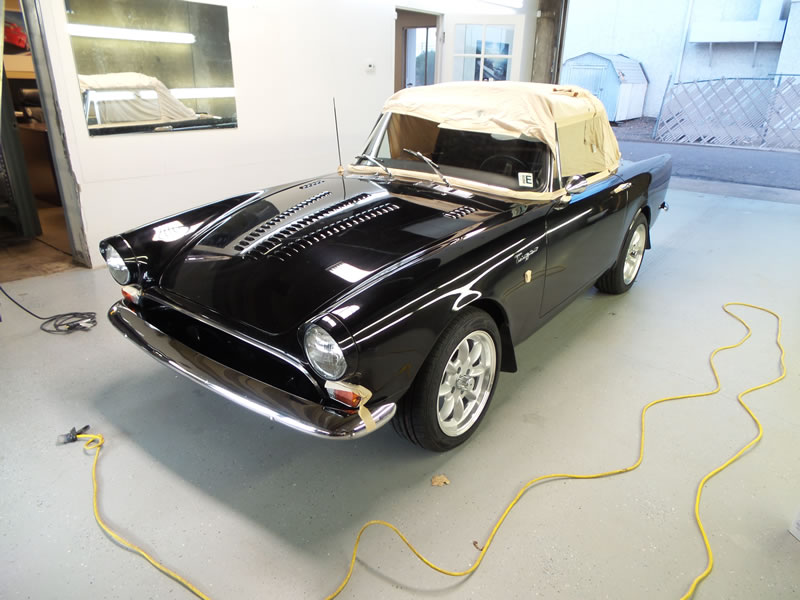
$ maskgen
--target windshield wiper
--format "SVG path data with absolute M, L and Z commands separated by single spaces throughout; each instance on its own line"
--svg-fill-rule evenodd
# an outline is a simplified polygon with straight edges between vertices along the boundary
M 418 158 L 426 163 L 435 173 L 448 187 L 452 187 L 444 176 L 440 170 L 438 165 L 428 158 L 421 153 L 417 151 L 406 148 L 402 149 L 408 153 Z
M 377 166 L 383 170 L 389 177 L 393 177 L 391 171 L 382 163 L 373 157 L 365 154 L 361 154 L 354 157 L 357 159 L 365 160 Z

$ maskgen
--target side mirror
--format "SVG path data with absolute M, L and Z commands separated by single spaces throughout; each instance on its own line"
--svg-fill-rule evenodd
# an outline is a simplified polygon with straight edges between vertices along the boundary
M 569 194 L 575 194 L 580 193 L 586 189 L 589 185 L 585 177 L 581 175 L 572 175 L 567 181 L 565 185 L 565 191 Z

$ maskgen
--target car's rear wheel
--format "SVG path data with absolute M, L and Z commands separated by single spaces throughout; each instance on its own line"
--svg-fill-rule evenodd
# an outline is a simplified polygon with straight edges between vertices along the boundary
M 500 336 L 494 320 L 483 311 L 467 307 L 450 323 L 440 337 L 417 376 L 414 383 L 400 404 L 398 413 L 392 421 L 396 430 L 409 440 L 427 449 L 440 452 L 454 448 L 468 439 L 479 425 L 486 413 L 495 389 L 501 357 Z
M 648 223 L 645 216 L 639 211 L 627 232 L 615 264 L 598 279 L 595 285 L 600 290 L 607 293 L 618 294 L 626 292 L 633 284 L 639 272 L 646 247 Z

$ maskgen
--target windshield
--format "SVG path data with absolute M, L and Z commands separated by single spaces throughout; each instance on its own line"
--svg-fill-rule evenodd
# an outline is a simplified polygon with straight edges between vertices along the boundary
M 417 152 L 434 162 L 445 178 L 449 176 L 465 179 L 518 191 L 546 191 L 549 175 L 550 151 L 544 143 L 535 139 L 440 128 L 436 122 L 408 115 L 386 113 L 379 120 L 368 141 L 364 154 L 379 162 L 390 170 L 394 168 L 436 175 L 435 170 L 422 159 L 413 154 Z M 375 167 L 373 160 L 361 156 L 355 164 Z

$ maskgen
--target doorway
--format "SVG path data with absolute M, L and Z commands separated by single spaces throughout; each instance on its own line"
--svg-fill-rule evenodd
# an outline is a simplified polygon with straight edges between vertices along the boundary
M 0 282 L 47 274 L 74 268 L 73 250 L 64 210 L 64 206 L 51 149 L 50 131 L 45 121 L 41 95 L 34 68 L 30 37 L 19 0 L 5 0 L 2 97 L 2 148 L 0 152 Z
M 440 17 L 434 14 L 398 9 L 396 23 L 395 52 L 395 91 L 408 87 L 433 84 L 437 81 L 436 67 L 439 24 Z

